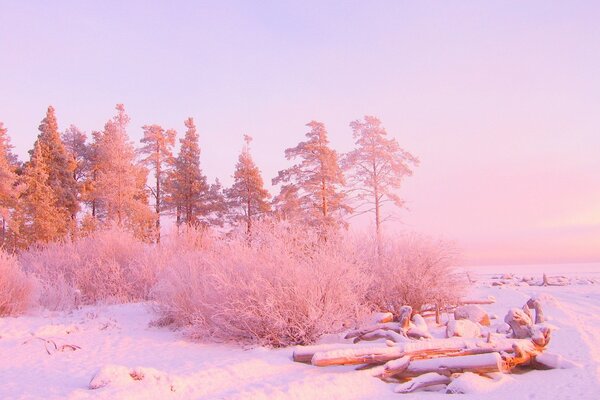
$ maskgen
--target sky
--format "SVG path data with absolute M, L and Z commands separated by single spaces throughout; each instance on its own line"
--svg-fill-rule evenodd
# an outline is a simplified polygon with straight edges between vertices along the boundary
M 314 119 L 326 123 L 333 148 L 343 153 L 353 147 L 349 122 L 370 114 L 379 117 L 390 135 L 422 161 L 400 191 L 407 205 L 385 228 L 389 236 L 412 230 L 455 241 L 461 247 L 465 264 L 600 262 L 600 3 L 593 1 L 416 1 L 210 1 L 0 1 L 0 114 L 20 158 L 25 160 L 48 104 L 55 106 L 61 130 L 73 123 L 87 132 L 101 129 L 114 112 L 115 103 L 124 103 L 131 118 L 129 137 L 138 143 L 142 125 L 155 123 L 184 133 L 183 119 L 194 116 L 200 133 L 203 170 L 211 180 L 217 177 L 228 186 L 245 134 L 253 135 L 252 153 L 267 182 L 288 165 L 283 152 L 305 138 L 305 124 Z M 367 229 L 371 224 L 365 219 L 354 224 Z

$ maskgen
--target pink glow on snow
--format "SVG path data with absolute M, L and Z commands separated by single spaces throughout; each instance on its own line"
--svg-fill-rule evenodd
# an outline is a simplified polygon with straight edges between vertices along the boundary
M 175 5 L 132 1 L 91 3 L 15 2 L 0 7 L 0 115 L 22 160 L 30 149 L 48 104 L 55 105 L 61 130 L 74 123 L 88 133 L 102 128 L 117 103 L 124 102 L 132 119 L 129 134 L 139 144 L 143 125 L 157 123 L 184 133 L 183 119 L 195 117 L 201 137 L 203 168 L 211 181 L 218 176 L 227 187 L 238 153 L 240 136 L 247 132 L 254 137 L 253 156 L 267 182 L 288 165 L 282 151 L 302 141 L 306 123 L 313 119 L 325 122 L 334 148 L 343 152 L 352 148 L 350 122 L 366 114 L 377 115 L 402 146 L 422 160 L 402 192 L 410 211 L 400 212 L 401 221 L 387 226 L 390 231 L 412 229 L 455 239 L 464 248 L 466 264 L 589 261 L 600 261 L 600 37 L 600 5 L 593 1 L 572 3 L 522 2 L 405 3 L 396 1 L 332 5 L 321 2 L 274 3 L 258 5 L 245 2 L 205 5 L 185 1 Z

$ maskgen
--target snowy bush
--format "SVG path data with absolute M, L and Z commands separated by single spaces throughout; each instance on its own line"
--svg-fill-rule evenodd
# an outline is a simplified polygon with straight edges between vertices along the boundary
M 368 292 L 368 298 L 375 308 L 382 311 L 389 311 L 397 315 L 402 305 L 410 305 L 416 312 L 428 305 L 436 305 L 455 304 L 466 288 L 466 283 L 460 279 L 452 272 L 457 260 L 457 251 L 451 243 L 414 234 L 397 237 L 394 241 L 382 243 L 379 256 L 373 252 L 368 258 L 372 273 L 372 284 Z
M 33 288 L 32 281 L 20 268 L 15 257 L 0 249 L 0 316 L 8 316 L 17 315 L 26 310 L 31 303 Z
M 364 310 L 364 296 L 368 281 L 354 249 L 332 235 L 325 241 L 313 232 L 270 222 L 255 224 L 251 240 L 241 233 L 226 240 L 212 240 L 200 249 L 194 248 L 178 254 L 164 270 L 163 278 L 155 292 L 164 318 L 190 327 L 193 334 L 200 337 L 273 346 L 311 343 L 323 334 L 337 332 L 354 321 Z
M 49 309 L 66 309 L 82 304 L 91 304 L 100 301 L 116 301 L 123 302 L 147 299 L 151 287 L 155 284 L 161 258 L 156 249 L 134 238 L 131 234 L 114 227 L 104 230 L 100 230 L 71 242 L 46 244 L 34 247 L 21 254 L 21 261 L 25 270 L 34 274 L 41 283 L 40 303 Z

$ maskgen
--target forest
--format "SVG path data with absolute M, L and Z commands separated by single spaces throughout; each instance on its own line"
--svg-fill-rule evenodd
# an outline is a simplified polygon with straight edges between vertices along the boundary
M 186 129 L 175 155 L 176 131 L 156 125 L 145 125 L 140 145 L 136 148 L 127 136 L 129 118 L 122 104 L 101 131 L 91 132 L 91 139 L 73 124 L 60 133 L 54 108 L 49 107 L 27 161 L 22 164 L 12 152 L 7 129 L 0 125 L 0 156 L 2 228 L 0 260 L 0 314 L 16 315 L 36 304 L 51 310 L 69 310 L 88 304 L 154 301 L 161 316 L 157 324 L 187 327 L 198 337 L 275 346 L 312 343 L 325 333 L 337 332 L 374 310 L 396 312 L 409 303 L 413 308 L 438 307 L 459 298 L 461 291 L 452 270 L 459 254 L 451 243 L 410 232 L 392 239 L 382 234 L 382 224 L 388 219 L 391 205 L 402 208 L 403 202 L 397 191 L 420 161 L 398 144 L 372 115 L 349 123 L 357 146 L 347 154 L 338 154 L 330 145 L 324 123 L 309 121 L 305 140 L 284 151 L 292 166 L 279 172 L 271 183 L 281 191 L 272 197 L 251 154 L 251 137 L 247 135 L 234 170 L 232 187 L 223 188 L 218 179 L 211 183 L 201 168 L 199 134 L 192 117 L 185 120 Z M 376 232 L 352 233 L 347 229 L 351 216 L 370 214 Z M 161 220 L 172 221 L 171 226 L 161 226 Z

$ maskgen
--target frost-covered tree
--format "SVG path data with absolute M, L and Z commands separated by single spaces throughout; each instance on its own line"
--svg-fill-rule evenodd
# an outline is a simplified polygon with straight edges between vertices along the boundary
M 273 198 L 272 205 L 274 215 L 279 219 L 289 221 L 298 221 L 302 219 L 302 211 L 298 188 L 293 184 L 286 184 L 281 187 L 280 193 Z
M 287 193 L 282 193 L 278 197 L 283 203 L 275 204 L 276 208 L 280 209 L 288 207 L 288 213 L 291 205 L 284 202 L 290 199 L 298 203 L 300 208 L 297 212 L 302 212 L 308 223 L 320 226 L 337 226 L 345 224 L 342 217 L 352 209 L 346 204 L 346 196 L 343 189 L 345 183 L 343 174 L 338 161 L 338 155 L 336 151 L 330 148 L 327 132 L 323 122 L 312 121 L 306 125 L 311 129 L 306 135 L 309 140 L 299 143 L 296 147 L 285 149 L 285 155 L 288 160 L 299 158 L 299 163 L 287 169 L 278 172 L 278 176 L 272 180 L 273 185 L 282 184 Z M 291 185 L 297 187 L 297 196 L 288 196 L 293 189 L 284 185 Z
M 150 187 L 152 197 L 154 201 L 156 217 L 156 228 L 157 240 L 160 241 L 160 214 L 164 207 L 164 191 L 163 187 L 167 176 L 167 167 L 172 164 L 173 153 L 172 150 L 175 143 L 175 138 L 176 132 L 173 130 L 164 130 L 160 125 L 143 125 L 144 137 L 140 140 L 143 145 L 139 151 L 144 157 L 141 162 L 152 170 L 154 174 L 155 183 L 153 187 Z
M 86 172 L 81 187 L 81 199 L 85 203 L 89 209 L 90 218 L 95 219 L 98 209 L 98 203 L 99 203 L 96 189 L 99 169 L 98 148 L 98 144 L 102 137 L 102 132 L 96 131 L 92 131 L 92 142 L 87 145 L 86 158 L 85 157 Z M 95 224 L 87 223 L 88 226 L 93 226 Z
M 208 185 L 206 176 L 202 172 L 200 165 L 200 157 L 199 136 L 193 118 L 189 118 L 184 122 L 187 129 L 184 137 L 180 139 L 180 150 L 178 156 L 174 159 L 172 167 L 169 172 L 166 184 L 167 195 L 165 199 L 167 205 L 176 215 L 177 225 L 184 224 L 192 225 L 205 224 L 222 224 L 221 214 L 224 210 L 224 202 L 220 184 L 217 180 L 214 185 Z
M 355 141 L 357 147 L 345 156 L 343 162 L 344 169 L 348 174 L 348 184 L 356 202 L 357 215 L 368 213 L 374 214 L 377 237 L 380 235 L 381 225 L 386 219 L 382 214 L 382 207 L 388 202 L 400 207 L 404 204 L 397 192 L 401 185 L 403 178 L 412 174 L 412 167 L 418 165 L 418 159 L 408 152 L 401 148 L 395 138 L 388 138 L 387 133 L 379 120 L 372 116 L 365 116 L 363 121 L 357 120 L 350 123 Z
M 50 186 L 48 172 L 50 168 L 46 163 L 47 158 L 44 154 L 43 146 L 38 140 L 31 153 L 31 158 L 25 167 L 22 179 L 25 188 L 19 199 L 14 218 L 18 245 L 24 247 L 37 242 L 49 242 L 64 238 L 70 226 L 67 222 L 70 218 L 69 210 L 61 205 L 57 198 L 57 192 Z
M 80 187 L 86 176 L 89 169 L 89 165 L 88 158 L 89 148 L 86 143 L 87 139 L 87 135 L 77 127 L 74 125 L 70 125 L 65 131 L 62 136 L 62 140 L 67 150 L 71 155 L 75 162 L 75 167 L 73 171 L 73 177 Z
M 17 180 L 16 169 L 16 158 L 12 153 L 12 146 L 9 139 L 7 131 L 2 122 L 0 122 L 0 224 L 0 247 L 6 244 L 8 225 L 12 211 L 15 207 L 19 191 L 16 184 Z
M 259 170 L 252 158 L 250 151 L 250 143 L 252 139 L 249 135 L 244 135 L 245 144 L 239 157 L 233 177 L 234 181 L 232 187 L 226 190 L 225 193 L 229 210 L 229 217 L 232 223 L 236 224 L 242 221 L 246 226 L 246 232 L 250 234 L 253 220 L 259 218 L 270 211 L 270 205 L 268 201 L 270 194 L 264 187 L 264 183 Z
M 97 137 L 96 150 L 96 161 L 97 175 L 94 190 L 94 198 L 98 201 L 96 217 L 100 216 L 105 222 L 114 222 L 118 225 L 131 229 L 139 236 L 149 238 L 148 227 L 153 231 L 155 222 L 153 214 L 148 207 L 145 186 L 147 175 L 147 169 L 135 163 L 135 150 L 126 133 L 126 128 L 129 122 L 129 118 L 122 104 L 117 104 L 117 115 L 106 123 L 103 133 Z
M 54 108 L 49 106 L 45 117 L 42 121 L 39 127 L 40 132 L 34 147 L 39 147 L 39 153 L 38 157 L 32 157 L 30 162 L 42 162 L 47 176 L 47 185 L 54 193 L 57 207 L 62 210 L 66 211 L 72 220 L 68 222 L 71 227 L 74 226 L 74 221 L 79 208 L 78 199 L 78 190 L 76 182 L 74 178 L 74 172 L 76 168 L 76 163 L 73 157 L 66 148 L 62 140 L 58 130 L 58 126 Z

